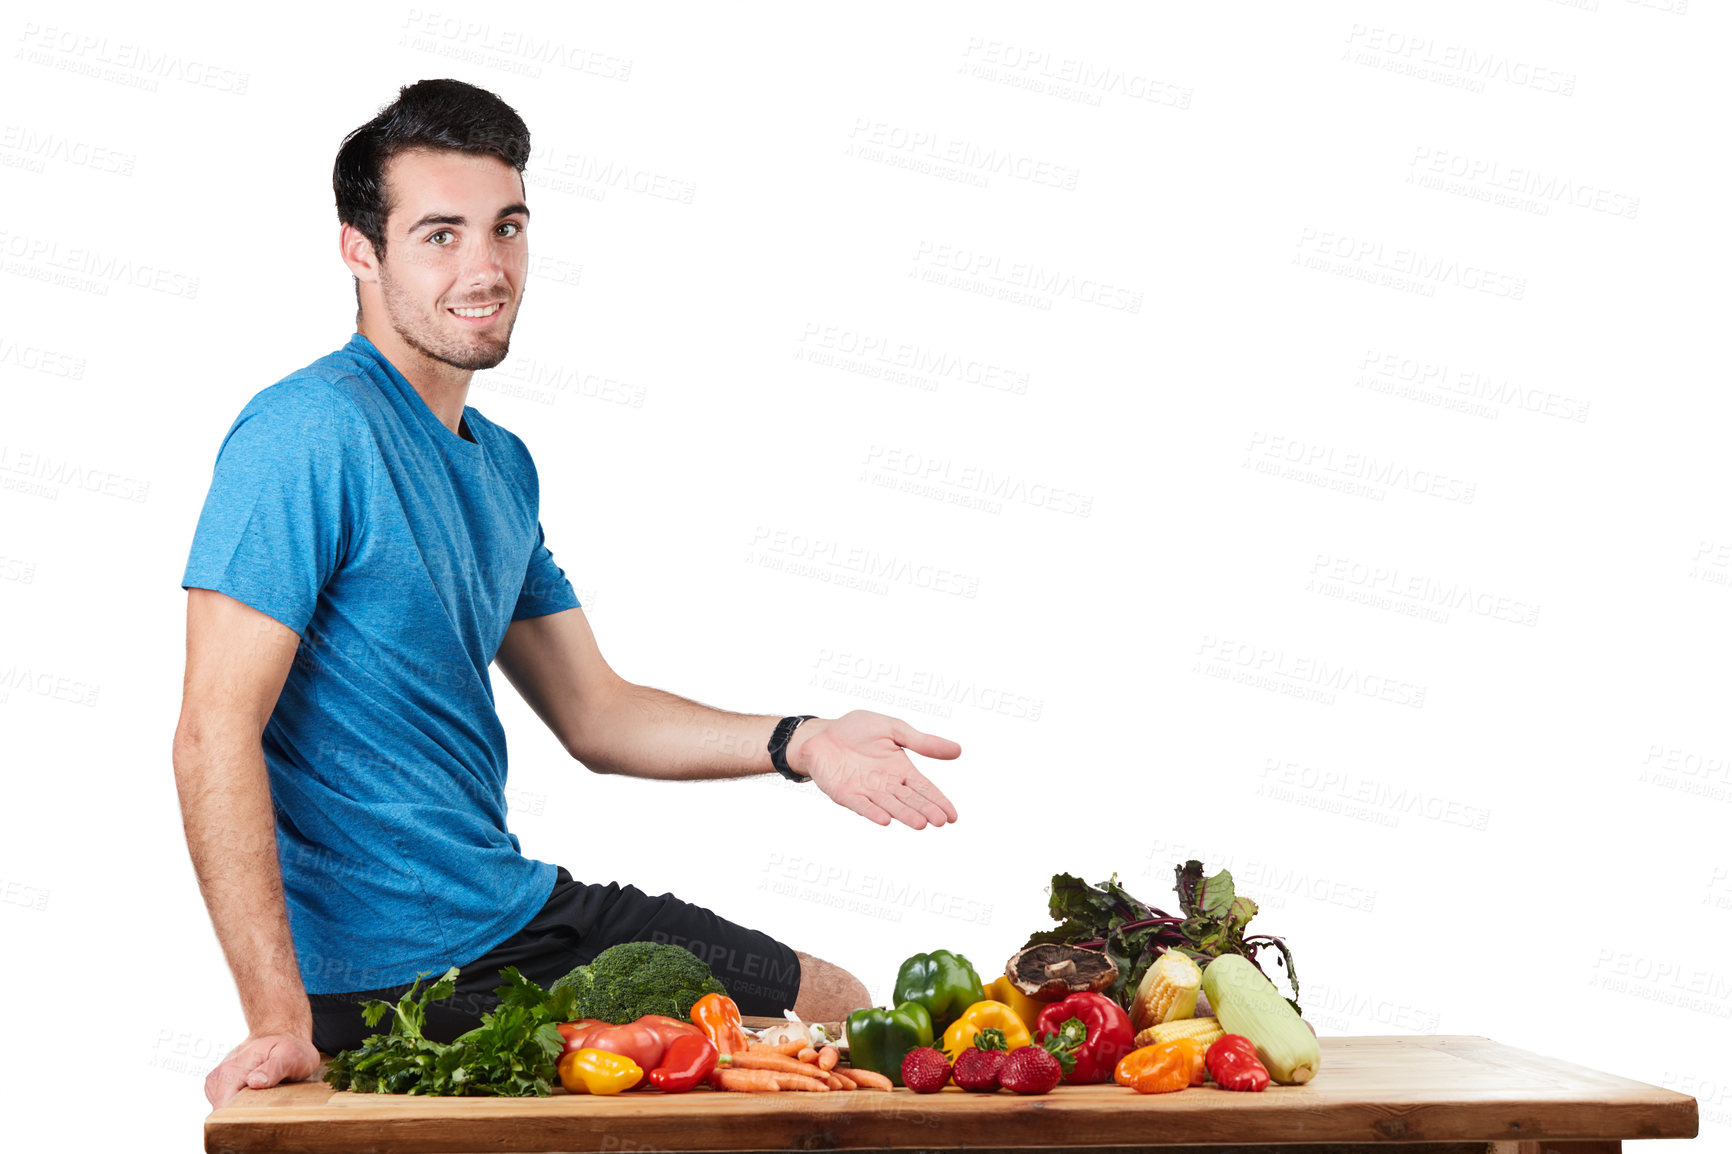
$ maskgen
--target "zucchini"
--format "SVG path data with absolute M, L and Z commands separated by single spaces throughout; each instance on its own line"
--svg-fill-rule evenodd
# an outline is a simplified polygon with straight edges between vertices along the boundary
M 1233 953 L 1211 959 L 1203 972 L 1203 990 L 1223 1029 L 1229 1034 L 1240 1034 L 1250 1040 L 1273 1081 L 1284 1084 L 1307 1083 L 1320 1067 L 1320 1051 L 1316 1037 L 1287 1000 L 1248 958 Z

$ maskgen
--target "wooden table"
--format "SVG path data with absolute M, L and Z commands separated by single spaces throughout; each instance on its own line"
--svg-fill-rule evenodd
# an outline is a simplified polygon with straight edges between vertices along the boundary
M 1615 1154 L 1625 1138 L 1690 1138 L 1698 1131 L 1695 1098 L 1472 1037 L 1322 1038 L 1323 1065 L 1313 1083 L 1250 1094 L 1198 1087 L 1167 1095 L 1141 1095 L 1117 1085 L 1063 1086 L 1044 1096 L 966 1093 L 954 1087 L 926 1096 L 909 1091 L 749 1094 L 697 1090 L 683 1094 L 631 1093 L 606 1097 L 559 1094 L 543 1099 L 440 1098 L 335 1093 L 324 1083 L 301 1083 L 242 1093 L 207 1118 L 207 1151 L 348 1152 L 459 1154 L 478 1151 L 605 1152 L 915 1149 L 1089 1148 L 1090 1154 L 1152 1148 L 1194 1154 L 1321 1154 L 1325 1151 L 1417 1154 Z

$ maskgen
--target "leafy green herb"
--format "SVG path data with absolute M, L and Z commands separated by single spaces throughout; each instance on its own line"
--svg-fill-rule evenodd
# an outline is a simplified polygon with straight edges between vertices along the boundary
M 501 1005 L 483 1016 L 478 1026 L 446 1044 L 425 1038 L 426 1004 L 452 997 L 459 972 L 455 966 L 421 992 L 419 978 L 394 1007 L 379 1000 L 362 1004 L 363 1021 L 376 1028 L 387 1012 L 395 1012 L 389 1032 L 369 1036 L 358 1050 L 340 1052 L 330 1062 L 324 1079 L 338 1090 L 436 1095 L 543 1096 L 550 1094 L 564 1043 L 557 1025 L 571 1019 L 575 990 L 545 991 L 511 967 L 500 971 L 504 984 L 494 991 Z
M 1052 878 L 1049 913 L 1061 926 L 1031 934 L 1025 946 L 1050 941 L 1103 951 L 1119 966 L 1119 976 L 1105 992 L 1128 1010 L 1145 970 L 1167 949 L 1176 949 L 1202 964 L 1225 953 L 1241 954 L 1262 968 L 1257 956 L 1262 949 L 1274 949 L 1295 995 L 1288 999 L 1298 1011 L 1299 982 L 1290 952 L 1283 939 L 1270 935 L 1245 935 L 1247 924 L 1258 908 L 1254 900 L 1236 895 L 1232 878 L 1227 870 L 1205 878 L 1201 861 L 1191 860 L 1174 868 L 1182 917 L 1141 902 L 1118 884 L 1116 876 L 1093 887 L 1072 875 L 1059 873 Z

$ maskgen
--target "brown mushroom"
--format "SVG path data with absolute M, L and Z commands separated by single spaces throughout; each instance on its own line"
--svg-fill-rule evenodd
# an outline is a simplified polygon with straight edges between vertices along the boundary
M 1005 972 L 1012 984 L 1024 994 L 1038 1001 L 1052 1002 L 1078 992 L 1098 992 L 1113 984 L 1119 972 L 1115 963 L 1104 952 L 1055 943 L 1043 943 L 1024 948 L 1009 959 Z

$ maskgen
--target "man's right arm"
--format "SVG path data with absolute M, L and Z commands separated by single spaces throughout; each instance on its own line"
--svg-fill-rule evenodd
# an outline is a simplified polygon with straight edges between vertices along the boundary
M 286 680 L 299 642 L 295 632 L 267 615 L 216 591 L 189 589 L 186 665 L 182 710 L 174 741 L 173 763 L 189 851 L 214 928 L 238 988 L 248 1029 L 247 1038 L 207 1077 L 205 1091 L 214 1109 L 226 1104 L 243 1087 L 260 1088 L 313 1076 L 317 1069 L 310 1008 L 293 947 L 284 898 L 262 734 Z

